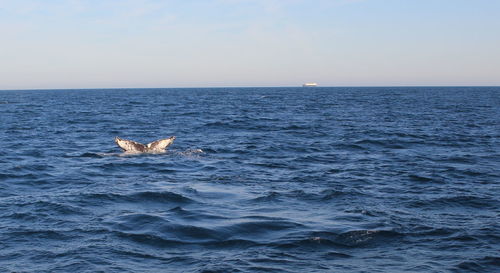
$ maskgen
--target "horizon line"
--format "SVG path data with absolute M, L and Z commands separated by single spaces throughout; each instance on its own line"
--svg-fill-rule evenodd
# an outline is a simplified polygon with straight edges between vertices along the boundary
M 0 91 L 29 91 L 72 90 L 114 90 L 137 89 L 216 89 L 239 88 L 303 88 L 307 89 L 328 88 L 402 88 L 409 87 L 407 88 L 426 87 L 500 87 L 500 85 L 348 85 L 324 86 L 320 85 L 312 87 L 305 87 L 301 85 L 285 85 L 281 86 L 225 86 L 203 87 L 198 86 L 186 87 L 101 87 L 79 88 L 29 88 L 7 89 L 0 89 Z

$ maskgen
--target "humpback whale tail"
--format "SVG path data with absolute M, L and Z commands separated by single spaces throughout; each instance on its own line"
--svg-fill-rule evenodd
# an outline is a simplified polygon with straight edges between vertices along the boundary
M 122 149 L 126 152 L 143 153 L 154 153 L 165 152 L 166 148 L 172 144 L 175 139 L 175 136 L 169 137 L 171 138 L 157 140 L 146 145 L 130 140 L 126 140 L 115 136 L 115 143 Z

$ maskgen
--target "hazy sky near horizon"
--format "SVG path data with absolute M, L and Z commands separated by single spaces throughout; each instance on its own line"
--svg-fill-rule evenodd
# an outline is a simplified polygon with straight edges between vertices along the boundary
M 162 0 L 0 0 L 0 89 L 67 88 L 159 87 L 268 86 L 298 86 L 305 82 L 315 82 L 323 86 L 420 85 L 500 85 L 500 1 L 490 0 Z

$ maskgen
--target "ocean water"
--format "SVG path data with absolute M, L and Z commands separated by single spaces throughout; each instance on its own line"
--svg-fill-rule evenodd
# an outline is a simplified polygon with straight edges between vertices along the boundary
M 500 272 L 500 87 L 419 87 L 381 88 L 258 88 L 71 90 L 0 91 L 0 272 Z M 165 154 L 124 155 L 114 143 L 115 135 L 145 143 L 174 135 L 178 138 Z

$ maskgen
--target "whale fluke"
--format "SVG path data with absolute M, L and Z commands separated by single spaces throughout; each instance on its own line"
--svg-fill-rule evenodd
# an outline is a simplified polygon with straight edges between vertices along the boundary
M 175 136 L 169 137 L 171 138 L 157 140 L 146 145 L 130 140 L 126 140 L 115 136 L 115 143 L 122 149 L 126 152 L 137 153 L 158 153 L 165 152 L 166 148 L 172 144 L 175 139 Z

